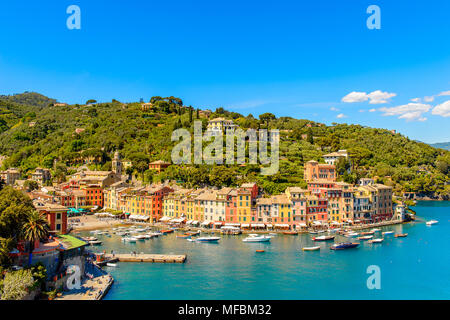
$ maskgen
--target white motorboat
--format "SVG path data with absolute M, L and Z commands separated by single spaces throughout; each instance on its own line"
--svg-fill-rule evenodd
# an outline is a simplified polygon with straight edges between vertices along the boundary
M 374 228 L 372 229 L 371 230 L 371 231 L 376 232 L 378 232 L 382 230 L 378 228 Z
M 372 235 L 369 235 L 365 236 L 361 236 L 356 239 L 360 240 L 369 240 L 373 238 L 373 237 Z
M 123 239 L 122 237 L 122 241 L 126 242 L 135 243 L 138 239 L 135 237 L 124 237 Z
M 106 263 L 106 266 L 111 267 L 117 267 L 117 264 L 113 263 Z
M 391 230 L 392 231 L 387 231 L 381 233 L 384 235 L 392 234 L 395 232 Z
M 324 235 L 324 236 L 313 237 L 312 240 L 315 241 L 325 241 L 332 240 L 336 237 L 334 236 L 328 236 Z
M 427 221 L 426 224 L 428 226 L 430 226 L 439 222 L 436 220 L 429 220 L 431 221 Z
M 218 242 L 220 239 L 220 237 L 198 237 L 200 238 L 188 239 L 187 239 L 188 241 L 203 242 Z
M 243 242 L 269 242 L 271 238 L 272 237 L 266 236 L 261 236 L 255 235 L 257 236 L 250 236 L 244 239 L 243 238 Z
M 95 245 L 101 245 L 102 243 L 102 241 L 96 240 L 92 241 L 89 241 L 89 244 L 94 246 Z
M 384 239 L 382 238 L 375 238 L 377 239 L 372 239 L 367 242 L 369 243 L 382 243 Z
M 148 238 L 144 235 L 137 235 L 133 237 L 136 238 L 138 240 L 144 240 Z
M 320 246 L 314 246 L 312 247 L 303 247 L 302 250 L 305 251 L 315 251 L 320 250 Z

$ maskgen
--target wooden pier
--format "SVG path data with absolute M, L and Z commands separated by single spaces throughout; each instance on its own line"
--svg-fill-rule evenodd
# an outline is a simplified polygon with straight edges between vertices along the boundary
M 104 260 L 96 263 L 101 266 L 107 263 L 122 262 L 138 262 L 161 263 L 185 263 L 187 256 L 185 255 L 176 255 L 154 254 L 122 254 L 103 254 Z

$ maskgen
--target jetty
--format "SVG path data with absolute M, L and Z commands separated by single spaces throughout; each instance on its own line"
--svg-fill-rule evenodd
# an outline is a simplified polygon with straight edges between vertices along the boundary
M 132 253 L 126 254 L 117 253 L 113 254 L 103 254 L 99 253 L 95 255 L 102 255 L 103 259 L 101 261 L 97 261 L 96 264 L 99 266 L 103 266 L 108 263 L 121 262 L 137 262 L 160 263 L 184 263 L 188 257 L 185 255 L 177 255 L 155 254 L 142 254 L 144 253 L 138 254 L 139 253 L 133 254 Z

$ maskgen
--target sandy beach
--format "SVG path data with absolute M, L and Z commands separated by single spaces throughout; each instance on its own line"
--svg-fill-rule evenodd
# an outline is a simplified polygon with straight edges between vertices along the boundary
M 85 216 L 73 217 L 69 218 L 68 221 L 73 227 L 73 231 L 83 231 L 101 229 L 109 228 L 123 224 L 123 221 L 110 219 L 112 220 L 99 219 L 92 215 L 83 215 Z M 80 222 L 74 223 L 75 220 L 80 220 Z

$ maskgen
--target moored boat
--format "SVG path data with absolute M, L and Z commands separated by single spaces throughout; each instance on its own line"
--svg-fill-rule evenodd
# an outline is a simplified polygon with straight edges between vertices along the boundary
M 400 234 L 395 234 L 396 239 L 397 238 L 402 237 L 407 237 L 408 234 L 407 233 L 404 233 Z
M 298 232 L 294 231 L 284 231 L 283 234 L 288 235 L 298 235 Z
M 393 234 L 395 232 L 391 230 L 389 231 L 382 232 L 383 235 Z
M 264 236 L 250 236 L 242 240 L 244 242 L 269 242 L 271 238 L 272 237 Z
M 378 228 L 374 228 L 370 230 L 376 232 L 378 232 L 382 230 Z
M 356 239 L 360 240 L 369 240 L 373 238 L 373 236 L 369 235 L 365 235 L 367 236 L 361 236 Z
M 111 267 L 115 267 L 118 265 L 114 263 L 106 263 L 106 266 Z
M 344 234 L 345 237 L 349 237 L 349 238 L 353 237 L 357 237 L 359 234 L 356 232 L 351 232 Z
M 134 237 L 124 237 L 123 239 L 122 237 L 122 241 L 126 242 L 135 243 L 138 239 Z
M 315 251 L 320 250 L 320 246 L 313 246 L 311 247 L 303 247 L 302 250 L 305 251 Z
M 384 239 L 382 238 L 375 238 L 377 239 L 372 239 L 367 242 L 369 243 L 382 243 Z
M 361 232 L 360 235 L 363 236 L 372 235 L 376 232 L 374 231 L 368 231 L 366 232 Z
M 187 240 L 198 242 L 218 242 L 220 239 L 220 237 L 201 237 L 193 239 L 189 239 Z
M 177 235 L 176 238 L 186 239 L 190 239 L 191 237 L 191 235 L 184 234 L 182 235 Z
M 438 221 L 436 220 L 429 220 L 431 221 L 427 221 L 426 224 L 428 226 L 438 223 Z
M 261 253 L 265 252 L 265 250 L 256 250 L 257 253 Z
M 336 237 L 334 236 L 328 236 L 324 235 L 324 236 L 313 237 L 312 240 L 317 241 L 327 241 L 332 240 Z
M 339 250 L 346 249 L 355 248 L 360 244 L 358 243 L 344 242 L 346 243 L 338 243 L 331 246 L 330 249 L 335 250 Z
M 172 233 L 175 231 L 172 229 L 169 229 L 165 230 L 161 230 L 162 235 L 163 234 L 167 234 Z

